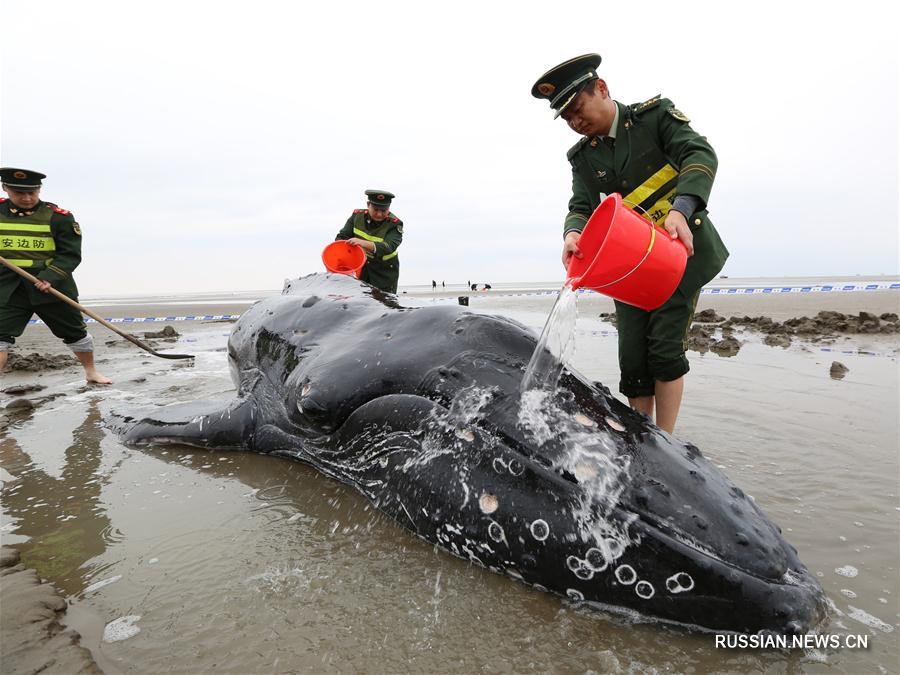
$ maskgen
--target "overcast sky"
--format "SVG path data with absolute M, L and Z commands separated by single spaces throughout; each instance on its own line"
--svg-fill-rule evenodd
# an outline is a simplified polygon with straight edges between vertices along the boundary
M 3 4 L 0 163 L 48 173 L 42 197 L 74 212 L 84 231 L 83 262 L 76 275 L 83 295 L 280 288 L 284 278 L 322 270 L 320 253 L 354 209 L 365 206 L 365 188 L 387 189 L 398 195 L 391 209 L 405 222 L 400 284 L 563 280 L 559 254 L 572 176 L 564 153 L 578 138 L 529 92 L 537 76 L 557 63 L 588 51 L 602 54 L 600 72 L 615 99 L 632 104 L 660 93 L 673 100 L 718 152 L 719 170 L 708 208 L 732 255 L 723 273 L 733 277 L 898 273 L 898 53 L 894 24 L 882 2 L 454 2 L 440 3 L 355 2 L 30 0 Z

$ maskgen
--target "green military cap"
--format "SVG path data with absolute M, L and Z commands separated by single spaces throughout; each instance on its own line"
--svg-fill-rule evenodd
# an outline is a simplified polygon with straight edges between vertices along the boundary
M 0 181 L 5 185 L 13 189 L 26 190 L 34 190 L 40 187 L 42 179 L 47 178 L 45 174 L 29 170 L 15 168 L 5 167 L 0 169 Z
M 365 192 L 368 202 L 379 208 L 388 209 L 390 206 L 391 202 L 395 195 L 389 192 L 382 190 L 366 190 Z
M 543 74 L 534 84 L 531 92 L 534 97 L 548 99 L 552 108 L 556 110 L 555 118 L 559 116 L 565 109 L 588 84 L 598 78 L 596 71 L 597 66 L 602 62 L 599 54 L 592 53 L 576 57 L 558 65 Z

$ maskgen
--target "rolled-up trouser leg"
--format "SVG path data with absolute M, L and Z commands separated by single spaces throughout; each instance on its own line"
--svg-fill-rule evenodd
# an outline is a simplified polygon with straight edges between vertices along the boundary
M 656 381 L 674 381 L 689 372 L 689 364 L 686 355 L 688 333 L 699 296 L 700 290 L 679 286 L 669 300 L 661 307 L 652 311 L 647 311 L 616 301 L 617 325 L 619 336 L 620 392 L 630 398 L 654 395 Z
M 80 353 L 93 352 L 93 343 L 94 345 L 93 337 L 89 334 L 79 340 L 71 343 L 65 343 L 73 353 Z

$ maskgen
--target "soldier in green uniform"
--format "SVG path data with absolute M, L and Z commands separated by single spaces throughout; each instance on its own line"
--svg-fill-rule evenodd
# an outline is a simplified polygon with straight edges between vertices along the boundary
M 5 266 L 0 266 L 0 372 L 6 366 L 9 350 L 24 330 L 33 314 L 37 314 L 55 335 L 63 340 L 84 367 L 86 378 L 90 383 L 110 384 L 111 380 L 100 374 L 95 367 L 93 356 L 93 338 L 87 333 L 81 312 L 48 293 L 51 286 L 76 301 L 78 292 L 72 274 L 81 260 L 81 229 L 70 212 L 40 198 L 41 185 L 45 175 L 34 171 L 14 168 L 0 168 L 0 180 L 8 198 L 0 198 L 0 255 L 13 265 L 23 268 L 41 281 L 33 285 Z
M 346 240 L 363 248 L 366 254 L 366 262 L 360 274 L 361 280 L 383 291 L 396 293 L 398 284 L 399 268 L 398 249 L 402 241 L 403 233 L 403 223 L 397 216 L 390 212 L 390 204 L 395 195 L 383 190 L 366 190 L 367 209 L 355 209 L 343 227 L 336 236 L 335 240 Z
M 605 196 L 618 191 L 628 206 L 649 216 L 652 221 L 683 242 L 690 255 L 682 281 L 671 298 L 659 309 L 647 312 L 616 300 L 616 310 L 619 336 L 620 390 L 635 409 L 652 416 L 655 408 L 657 425 L 672 434 L 683 395 L 684 375 L 688 372 L 687 335 L 701 287 L 719 274 L 729 254 L 710 220 L 706 209 L 717 167 L 716 155 L 707 140 L 692 129 L 688 118 L 667 99 L 657 96 L 639 104 L 627 105 L 611 100 L 607 84 L 595 73 L 602 57 L 591 53 L 564 62 L 538 78 L 532 89 L 532 96 L 549 100 L 558 117 L 562 116 L 572 130 L 583 136 L 567 153 L 572 171 L 572 192 L 564 225 L 563 265 L 567 267 L 571 256 L 582 257 L 577 241 L 589 217 Z

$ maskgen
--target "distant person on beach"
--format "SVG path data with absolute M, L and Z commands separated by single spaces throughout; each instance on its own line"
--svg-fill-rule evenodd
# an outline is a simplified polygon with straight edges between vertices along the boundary
M 607 83 L 595 72 L 602 59 L 598 54 L 588 54 L 568 60 L 545 73 L 533 84 L 532 96 L 549 100 L 557 118 L 561 115 L 571 129 L 583 137 L 568 151 L 573 188 L 564 225 L 563 264 L 567 269 L 571 256 L 583 257 L 577 243 L 588 218 L 607 194 L 619 192 L 628 207 L 643 213 L 684 244 L 690 257 L 682 280 L 672 297 L 660 308 L 649 312 L 615 301 L 619 341 L 620 389 L 633 408 L 652 417 L 655 407 L 657 426 L 672 434 L 684 391 L 684 375 L 688 372 L 687 335 L 701 287 L 720 273 L 729 253 L 708 217 L 706 209 L 717 167 L 717 156 L 708 141 L 691 128 L 689 118 L 669 100 L 659 96 L 628 106 L 611 99 Z
M 441 284 L 442 285 L 442 289 L 445 289 L 445 283 L 443 280 Z
M 366 190 L 367 209 L 355 209 L 335 238 L 360 246 L 366 252 L 366 261 L 360 273 L 361 280 L 385 292 L 396 293 L 399 279 L 399 268 L 398 249 L 402 241 L 403 233 L 403 222 L 389 210 L 394 194 L 383 190 Z
M 432 280 L 432 288 L 434 292 L 436 289 L 436 285 L 437 285 L 435 280 Z
M 87 333 L 85 323 L 80 312 L 52 295 L 48 290 L 52 287 L 77 302 L 78 291 L 72 273 L 81 261 L 82 230 L 70 212 L 39 198 L 44 174 L 30 170 L 0 167 L 0 181 L 8 198 L 0 198 L 0 254 L 7 262 L 28 272 L 39 279 L 38 284 L 32 284 L 12 270 L 0 264 L 0 372 L 6 367 L 9 352 L 17 337 L 21 336 L 33 314 L 37 314 L 55 336 L 62 339 L 82 365 L 88 382 L 110 385 L 112 381 L 98 372 L 94 364 L 93 351 L 93 338 Z

